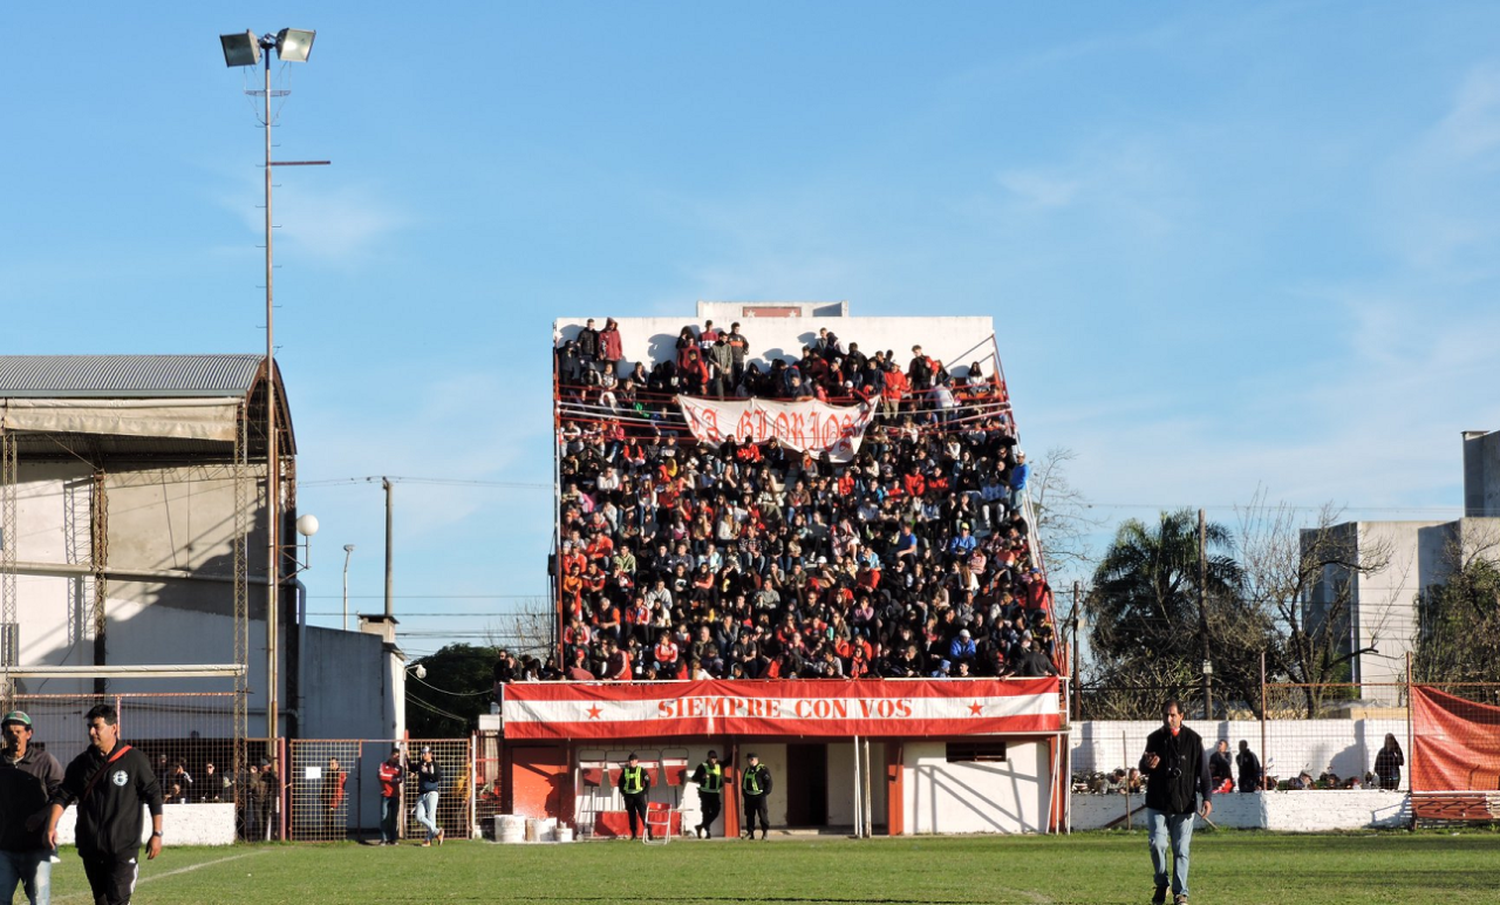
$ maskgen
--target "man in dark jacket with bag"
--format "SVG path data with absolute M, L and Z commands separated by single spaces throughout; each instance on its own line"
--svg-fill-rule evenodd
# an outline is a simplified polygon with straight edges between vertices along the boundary
M 1198 795 L 1202 796 L 1202 816 L 1206 819 L 1212 811 L 1209 762 L 1201 737 L 1191 729 L 1182 725 L 1182 711 L 1178 700 L 1170 699 L 1163 706 L 1163 726 L 1148 737 L 1139 767 L 1147 776 L 1146 817 L 1155 884 L 1153 905 L 1165 904 L 1169 877 L 1167 849 L 1169 839 L 1172 851 L 1171 882 L 1175 905 L 1186 905 L 1188 898 L 1189 853 Z
M 154 859 L 161 852 L 163 803 L 161 788 L 149 758 L 137 749 L 119 742 L 118 713 L 113 706 L 100 704 L 85 714 L 91 746 L 69 763 L 62 783 L 52 796 L 46 836 L 53 849 L 57 844 L 57 824 L 66 807 L 76 802 L 78 807 L 75 841 L 97 905 L 128 905 L 138 874 L 142 805 L 149 807 L 153 831 L 148 842 L 148 859 Z

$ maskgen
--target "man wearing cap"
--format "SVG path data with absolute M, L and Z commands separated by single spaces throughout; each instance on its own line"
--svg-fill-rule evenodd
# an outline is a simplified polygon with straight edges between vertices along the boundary
M 640 765 L 637 754 L 633 752 L 628 755 L 627 764 L 621 771 L 618 787 L 624 799 L 632 841 L 638 839 L 638 827 L 645 832 L 646 840 L 652 839 L 649 826 L 646 822 L 648 797 L 651 784 L 651 778 L 647 770 Z
M 138 873 L 138 858 L 141 841 L 141 806 L 148 806 L 153 824 L 148 846 L 148 859 L 155 859 L 162 850 L 163 802 L 161 787 L 147 755 L 119 740 L 118 713 L 112 705 L 100 704 L 89 710 L 85 718 L 91 745 L 68 764 L 64 778 L 51 797 L 45 836 L 52 849 L 57 846 L 57 825 L 66 807 L 76 802 L 78 807 L 75 841 L 96 902 L 100 905 L 129 905 Z
M 422 746 L 419 761 L 410 767 L 410 772 L 418 777 L 418 797 L 415 809 L 415 819 L 429 830 L 422 847 L 430 847 L 435 838 L 440 846 L 443 842 L 444 831 L 437 823 L 437 806 L 442 785 L 443 775 L 440 765 L 435 761 L 432 749 L 428 746 Z
M 715 750 L 708 750 L 706 761 L 698 765 L 690 780 L 698 786 L 701 811 L 701 819 L 696 831 L 701 838 L 711 838 L 711 826 L 721 813 L 722 805 L 723 769 Z
M 11 711 L 0 722 L 5 747 L 0 756 L 0 900 L 9 903 L 19 881 L 31 905 L 46 905 L 50 897 L 51 848 L 43 831 L 48 801 L 65 777 L 60 763 L 49 754 L 30 746 L 33 729 L 31 718 L 23 711 Z
M 380 815 L 381 845 L 396 845 L 398 840 L 398 829 L 397 822 L 401 810 L 400 793 L 404 771 L 401 762 L 402 752 L 400 746 L 395 746 L 388 759 L 379 766 L 378 775 L 381 791 L 381 806 Z
M 949 659 L 952 664 L 967 662 L 972 665 L 977 661 L 978 655 L 977 645 L 972 638 L 970 630 L 966 628 L 961 630 L 951 643 L 949 649 Z
M 747 755 L 747 765 L 741 779 L 741 791 L 746 824 L 746 839 L 753 839 L 756 820 L 758 815 L 761 828 L 761 839 L 766 840 L 769 828 L 767 799 L 772 787 L 772 780 L 770 772 L 766 766 L 761 764 L 755 752 Z

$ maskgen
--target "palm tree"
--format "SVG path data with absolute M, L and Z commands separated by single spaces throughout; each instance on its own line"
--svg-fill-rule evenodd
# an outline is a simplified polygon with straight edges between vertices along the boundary
M 1121 706 L 1154 716 L 1164 695 L 1186 695 L 1198 682 L 1202 645 L 1199 602 L 1199 542 L 1196 513 L 1187 509 L 1163 513 L 1154 525 L 1133 519 L 1122 524 L 1095 575 L 1086 606 L 1093 627 L 1090 640 L 1096 661 L 1095 690 Z M 1224 526 L 1210 522 L 1204 532 L 1206 550 L 1205 591 L 1212 607 L 1238 599 L 1243 575 L 1232 555 L 1234 538 Z

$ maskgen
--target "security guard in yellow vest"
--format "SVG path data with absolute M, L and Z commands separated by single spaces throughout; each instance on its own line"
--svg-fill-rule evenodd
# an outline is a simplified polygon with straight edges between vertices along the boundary
M 758 814 L 761 827 L 761 839 L 765 841 L 769 829 L 768 810 L 766 800 L 772 788 L 771 774 L 767 767 L 760 763 L 756 754 L 752 753 L 747 756 L 748 765 L 743 772 L 741 780 L 741 789 L 746 825 L 746 838 L 753 839 L 756 819 Z
M 646 821 L 648 794 L 651 786 L 651 778 L 647 770 L 640 766 L 637 754 L 633 752 L 628 757 L 627 764 L 621 771 L 618 787 L 624 800 L 632 840 L 638 839 L 638 828 L 644 830 L 647 840 L 652 837 Z
M 696 831 L 700 838 L 711 838 L 711 826 L 722 810 L 723 768 L 718 759 L 717 752 L 711 749 L 707 754 L 707 760 L 699 764 L 691 778 L 692 782 L 698 785 L 702 817 Z

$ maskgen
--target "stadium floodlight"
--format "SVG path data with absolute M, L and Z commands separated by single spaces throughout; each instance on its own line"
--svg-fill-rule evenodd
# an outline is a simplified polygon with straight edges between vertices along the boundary
M 231 67 L 256 65 L 260 60 L 260 41 L 253 31 L 248 30 L 244 33 L 224 34 L 220 38 L 226 65 Z
M 307 30 L 284 28 L 277 34 L 275 45 L 279 59 L 288 62 L 304 62 L 308 61 L 316 30 Z
M 275 163 L 271 160 L 272 97 L 287 95 L 286 91 L 273 92 L 271 86 L 271 50 L 286 62 L 307 62 L 315 33 L 311 30 L 284 28 L 279 33 L 256 36 L 254 30 L 220 36 L 227 67 L 250 66 L 262 61 L 264 51 L 264 90 L 246 92 L 262 97 L 264 104 L 262 124 L 265 130 L 264 141 L 266 345 L 265 370 L 266 399 L 265 404 L 267 530 L 267 592 L 266 596 L 267 668 L 266 736 L 278 738 L 279 632 L 278 597 L 284 571 L 280 534 L 279 486 L 281 478 L 277 428 L 276 369 L 274 363 L 273 247 L 272 236 L 272 170 Z M 317 529 L 317 519 L 307 516 L 297 524 L 298 532 L 308 539 Z M 285 165 L 309 165 L 327 163 L 323 161 L 295 161 Z M 295 573 L 309 567 L 305 564 L 297 563 L 294 555 Z M 310 555 L 310 541 L 305 546 Z

